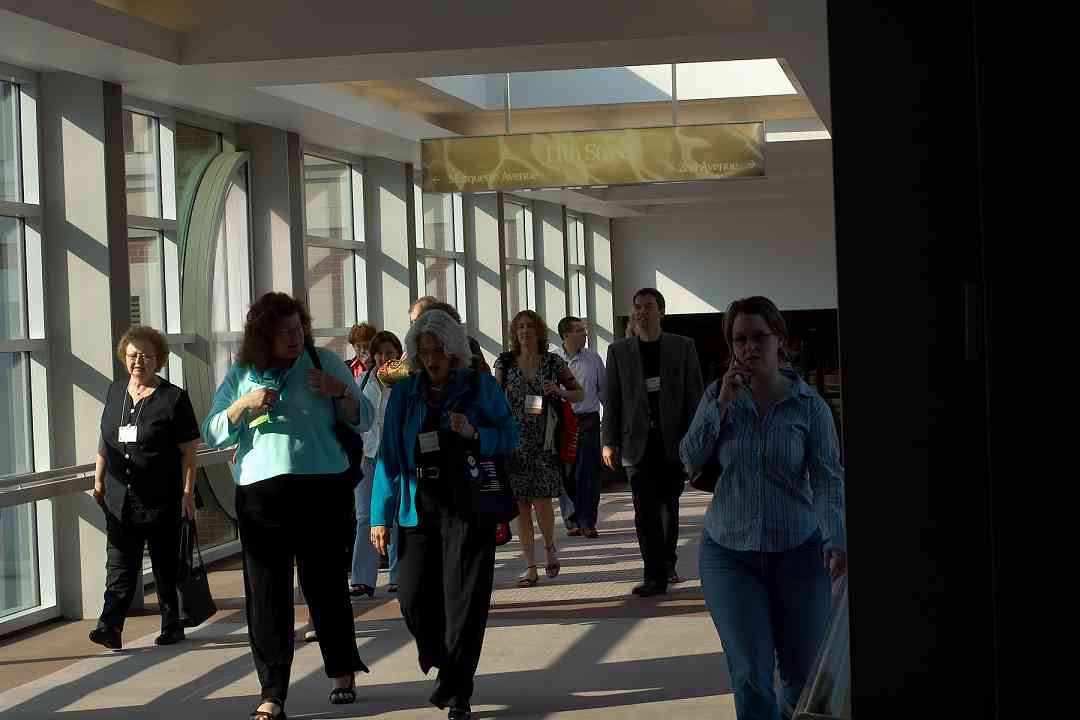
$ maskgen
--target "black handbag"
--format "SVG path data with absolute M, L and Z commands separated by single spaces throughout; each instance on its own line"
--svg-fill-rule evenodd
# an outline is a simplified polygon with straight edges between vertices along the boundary
M 689 484 L 695 489 L 704 492 L 713 493 L 720 477 L 723 471 L 723 468 L 716 454 L 714 447 L 706 464 L 700 469 L 690 476 Z
M 446 441 L 446 468 L 454 506 L 462 516 L 477 524 L 499 525 L 514 519 L 519 513 L 517 502 L 510 487 L 505 469 L 505 458 L 499 455 L 489 456 L 480 453 L 479 442 L 464 438 L 456 433 L 440 433 L 440 442 Z M 456 411 L 464 412 L 479 395 L 479 374 L 475 371 L 470 371 L 470 389 Z
M 332 398 L 330 400 L 335 419 L 334 432 L 343 450 L 348 457 L 349 465 L 348 473 L 354 489 L 363 479 L 364 441 L 362 435 L 356 432 L 346 423 L 337 416 L 337 408 Z M 316 350 L 313 346 L 307 344 L 306 348 L 315 369 L 322 370 L 322 366 Z
M 181 526 L 180 555 L 177 583 L 177 590 L 180 622 L 183 627 L 195 627 L 205 622 L 218 611 L 210 590 L 205 566 L 197 538 L 197 529 L 194 519 L 183 521 Z M 197 553 L 198 565 L 194 562 Z

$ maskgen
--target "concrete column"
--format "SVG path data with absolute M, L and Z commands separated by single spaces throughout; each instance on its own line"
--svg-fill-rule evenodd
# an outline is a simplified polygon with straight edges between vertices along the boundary
M 557 346 L 562 345 L 557 329 L 558 322 L 569 313 L 568 298 L 566 291 L 567 269 L 565 250 L 565 214 L 563 206 L 541 201 L 533 201 L 534 249 L 536 259 L 537 283 L 537 311 L 545 320 L 549 328 L 549 342 Z
M 409 239 L 412 219 L 410 214 L 412 186 L 406 175 L 406 165 L 382 158 L 367 158 L 365 162 L 364 182 L 365 234 L 367 254 L 368 320 L 378 328 L 390 330 L 403 339 L 408 328 L 408 312 L 411 301 L 410 278 L 411 273 Z
M 499 196 L 494 194 L 468 195 L 463 197 L 463 220 L 466 254 L 466 290 L 468 306 L 468 326 L 470 334 L 480 343 L 486 359 L 490 364 L 502 352 L 505 329 L 499 219 L 500 215 Z
M 96 455 L 100 421 L 108 386 L 120 369 L 112 349 L 129 324 L 129 293 L 121 87 L 71 73 L 46 73 L 41 76 L 40 118 L 42 123 L 44 196 L 45 274 L 49 348 L 47 362 L 53 467 L 61 467 L 92 462 Z M 77 493 L 54 499 L 58 604 L 67 618 L 97 617 L 102 605 L 105 553 L 104 516 L 88 493 Z
M 592 215 L 584 215 L 584 230 L 586 237 L 587 293 L 592 310 L 589 327 L 590 345 L 605 359 L 608 346 L 617 339 L 615 335 L 615 326 L 611 223 L 609 218 Z
M 253 296 L 257 298 L 268 291 L 287 292 L 306 301 L 306 289 L 304 280 L 303 217 L 302 153 L 298 136 L 283 130 L 257 124 L 245 124 L 237 129 L 237 149 L 249 152 L 249 193 L 251 213 L 251 243 L 253 259 Z M 301 213 L 293 213 L 298 200 Z

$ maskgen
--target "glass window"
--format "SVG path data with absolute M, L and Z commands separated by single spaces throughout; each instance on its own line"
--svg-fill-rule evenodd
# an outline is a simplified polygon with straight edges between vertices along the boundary
M 450 251 L 455 251 L 455 245 L 453 207 L 453 198 L 452 194 L 432 193 L 424 193 L 423 198 L 423 248 L 428 249 Z
M 33 471 L 28 357 L 25 353 L 9 353 L 0 353 L 0 414 L 6 421 L 0 425 L 0 476 L 25 473 Z
M 589 316 L 586 291 L 586 276 L 584 270 L 571 270 L 570 275 L 570 286 L 571 314 L 586 320 Z
M 507 303 L 508 319 L 512 319 L 520 310 L 531 309 L 533 274 L 532 268 L 521 265 L 511 265 L 506 267 Z
M 507 260 L 533 260 L 533 251 L 530 233 L 526 231 L 526 215 L 524 206 L 514 203 L 504 203 L 504 227 L 505 255 Z
M 567 221 L 567 243 L 568 261 L 570 265 L 578 265 L 583 266 L 586 264 L 585 253 L 585 242 L 581 219 L 575 216 L 568 216 Z
M 160 169 L 158 147 L 158 133 L 157 120 L 149 116 L 124 110 L 124 140 L 127 199 L 127 211 L 129 215 L 160 218 L 161 214 Z
M 334 161 L 311 155 L 305 155 L 305 185 L 307 236 L 339 240 L 353 240 L 352 217 L 353 210 L 350 166 L 346 163 Z
M 150 326 L 162 332 L 166 331 L 164 305 L 162 251 L 161 236 L 157 231 L 129 228 L 128 251 L 130 286 L 131 320 L 132 324 Z
M 315 344 L 320 347 L 324 347 L 332 350 L 340 357 L 344 360 L 351 359 L 354 353 L 349 345 L 347 336 L 336 336 L 334 337 L 319 337 L 315 338 Z
M 454 259 L 439 257 L 425 257 L 423 261 L 425 294 L 435 297 L 452 305 L 457 305 L 456 270 L 457 263 Z
M 12 83 L 0 81 L 0 200 L 16 202 L 21 201 L 19 155 L 18 87 Z
M 307 246 L 307 280 L 309 296 L 309 308 L 315 328 L 340 328 L 351 327 L 356 321 L 356 291 L 354 251 L 348 249 Z
M 240 344 L 246 314 L 251 302 L 250 259 L 247 196 L 247 179 L 245 169 L 241 167 L 234 176 L 226 196 L 225 210 L 218 230 L 211 284 L 213 291 L 212 331 L 214 335 L 211 363 L 215 387 L 220 384 L 232 363 Z
M 196 509 L 196 520 L 200 545 L 204 549 L 214 547 L 238 539 L 236 524 L 229 515 L 225 512 L 207 480 L 204 469 L 199 469 L 196 478 L 196 487 L 200 497 L 203 501 L 203 506 Z
M 17 339 L 26 337 L 26 297 L 24 260 L 24 252 L 20 222 L 17 218 L 0 216 L 0 339 Z
M 186 223 L 188 209 L 193 202 L 198 182 L 210 161 L 222 151 L 222 141 L 219 133 L 177 123 L 175 134 L 178 209 L 182 223 Z
M 37 559 L 37 536 L 35 507 L 32 503 L 15 506 L 0 508 L 0 618 L 40 605 Z

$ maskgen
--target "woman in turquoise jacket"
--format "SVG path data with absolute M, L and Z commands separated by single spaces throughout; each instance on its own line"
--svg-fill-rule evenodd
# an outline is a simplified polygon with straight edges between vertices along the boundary
M 480 455 L 507 455 L 518 445 L 518 430 L 502 391 L 490 376 L 466 368 L 473 355 L 463 328 L 442 310 L 429 310 L 416 320 L 405 339 L 407 354 L 422 369 L 394 386 L 388 403 L 372 493 L 371 540 L 380 552 L 385 552 L 389 526 L 395 517 L 398 528 L 398 585 L 402 614 L 417 643 L 421 671 L 439 668 L 436 686 L 429 700 L 440 709 L 449 707 L 449 720 L 471 719 L 471 695 L 485 632 L 494 574 L 494 526 L 469 520 L 454 508 L 447 482 L 445 446 L 451 432 L 477 443 Z
M 369 400 L 361 395 L 348 368 L 333 351 L 313 347 L 310 316 L 302 303 L 283 293 L 267 293 L 251 306 L 246 319 L 243 343 L 238 358 L 217 390 L 202 429 L 207 444 L 216 448 L 236 444 L 236 514 L 243 555 L 246 611 L 249 639 L 262 691 L 262 702 L 251 715 L 252 720 L 280 720 L 284 714 L 294 648 L 293 560 L 319 638 L 326 674 L 332 679 L 331 704 L 355 702 L 355 671 L 367 671 L 356 648 L 344 563 L 350 531 L 354 477 L 350 473 L 349 460 L 333 428 L 339 419 L 358 434 L 369 429 L 375 412 Z

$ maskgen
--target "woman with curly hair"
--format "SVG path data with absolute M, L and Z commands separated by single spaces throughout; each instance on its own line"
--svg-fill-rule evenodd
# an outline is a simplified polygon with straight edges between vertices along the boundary
M 371 403 L 360 394 L 350 371 L 334 352 L 313 346 L 310 316 L 302 303 L 283 293 L 266 293 L 248 311 L 240 354 L 215 394 L 210 413 L 202 425 L 206 443 L 218 448 L 236 444 L 236 513 L 242 547 L 249 640 L 262 689 L 262 703 L 250 714 L 253 720 L 283 719 L 294 648 L 293 562 L 319 639 L 327 676 L 332 679 L 331 704 L 356 702 L 355 671 L 368 671 L 356 648 L 351 605 L 343 575 L 342 555 L 329 549 L 346 547 L 352 531 L 353 483 L 348 457 L 334 430 L 339 420 L 358 434 L 370 429 L 374 412 Z

